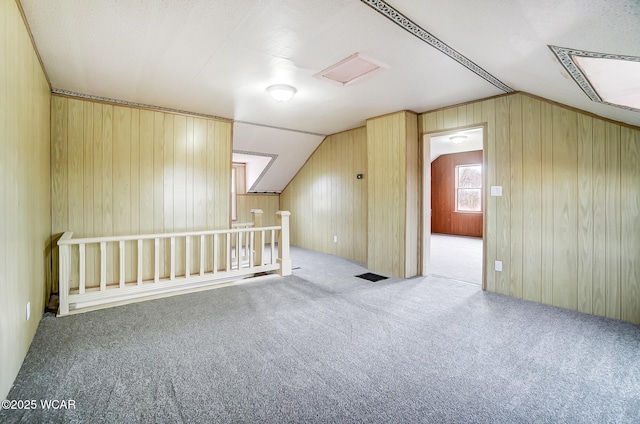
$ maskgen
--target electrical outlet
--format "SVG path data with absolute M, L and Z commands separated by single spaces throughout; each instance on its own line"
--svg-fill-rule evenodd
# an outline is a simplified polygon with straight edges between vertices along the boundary
M 337 241 L 337 235 L 334 235 L 333 238 L 333 242 L 336 243 L 337 243 L 338 239 Z
M 26 320 L 28 321 L 30 318 L 30 301 L 28 301 L 26 305 Z
M 502 261 L 495 261 L 495 271 L 499 271 L 501 272 L 503 270 L 502 265 Z
M 491 186 L 490 188 L 490 192 L 491 196 L 502 196 L 502 186 Z

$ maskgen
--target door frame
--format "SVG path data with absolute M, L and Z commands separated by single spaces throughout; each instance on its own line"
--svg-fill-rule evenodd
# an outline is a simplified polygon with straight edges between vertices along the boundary
M 487 285 L 486 276 L 487 263 L 486 262 L 487 217 L 486 212 L 488 191 L 488 159 L 487 150 L 488 140 L 486 123 L 481 123 L 428 132 L 422 132 L 420 135 L 421 184 L 420 227 L 420 274 L 427 277 L 430 273 L 430 269 L 431 215 L 431 163 L 430 159 L 431 143 L 431 137 L 453 134 L 465 130 L 482 128 L 483 145 L 482 164 L 483 168 L 482 179 L 483 188 L 482 193 L 483 230 L 482 275 L 482 290 L 486 290 Z

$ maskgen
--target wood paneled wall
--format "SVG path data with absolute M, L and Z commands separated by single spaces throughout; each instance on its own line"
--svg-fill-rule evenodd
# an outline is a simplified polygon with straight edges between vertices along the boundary
M 427 113 L 420 115 L 421 130 L 426 133 L 450 129 L 460 126 L 486 123 L 488 142 L 485 156 L 488 185 L 503 186 L 503 197 L 486 197 L 485 212 L 486 268 L 487 290 L 598 315 L 640 323 L 640 129 L 617 124 L 522 93 L 509 95 Z M 495 260 L 503 261 L 503 272 L 495 272 L 493 265 Z
M 431 232 L 437 233 L 477 237 L 482 237 L 483 222 L 482 213 L 462 213 L 456 212 L 455 175 L 457 165 L 482 164 L 483 160 L 482 151 L 467 152 L 441 155 L 431 163 L 431 207 L 432 211 Z
M 276 213 L 280 207 L 280 197 L 276 194 L 243 194 L 241 195 L 237 195 L 237 220 L 234 222 L 252 222 L 253 218 L 250 212 L 253 209 L 261 209 L 263 212 L 262 222 L 263 226 L 278 226 Z
M 53 95 L 52 100 L 51 134 L 52 138 L 52 234 L 72 231 L 75 237 L 160 233 L 229 228 L 230 221 L 231 163 L 232 148 L 231 123 L 227 122 L 101 103 Z M 97 284 L 97 250 L 87 252 L 88 287 Z M 135 279 L 133 263 L 136 259 L 135 245 L 127 245 L 127 282 Z M 183 246 L 177 245 L 177 274 L 184 270 Z M 145 265 L 144 278 L 152 278 L 152 265 L 151 261 Z M 77 272 L 73 272 L 71 282 L 72 287 L 77 286 Z M 162 255 L 169 256 L 169 248 L 161 245 Z M 116 252 L 111 247 L 109 253 L 116 264 Z M 112 269 L 107 269 L 108 281 L 112 280 Z M 161 267 L 161 273 L 166 277 L 169 272 Z M 150 252 L 152 241 L 144 248 Z
M 367 166 L 366 129 L 363 127 L 329 136 L 326 138 L 295 177 L 280 195 L 281 209 L 291 211 L 291 243 L 298 246 L 323 252 L 362 262 L 367 261 Z M 364 179 L 356 179 L 356 174 L 364 174 Z M 337 243 L 333 242 L 333 235 L 337 235 Z
M 50 139 L 49 135 L 50 89 L 16 2 L 12 0 L 0 1 L 0 107 L 0 399 L 5 399 L 26 354 L 44 310 L 46 299 L 45 287 L 50 268 L 50 182 L 49 161 Z M 30 302 L 31 319 L 26 320 L 26 302 Z
M 410 112 L 404 111 L 367 120 L 368 196 L 368 268 L 376 272 L 408 278 L 418 274 L 419 208 L 419 157 L 417 123 L 417 116 Z

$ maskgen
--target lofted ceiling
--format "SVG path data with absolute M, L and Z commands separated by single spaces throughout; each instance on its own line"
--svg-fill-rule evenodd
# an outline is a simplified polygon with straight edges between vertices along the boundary
M 234 151 L 277 157 L 260 176 L 253 191 L 281 191 L 325 135 L 364 125 L 367 118 L 401 110 L 420 112 L 501 94 L 512 90 L 523 91 L 629 124 L 640 125 L 640 113 L 592 101 L 560 63 L 549 46 L 640 57 L 640 3 L 636 0 L 487 0 L 482 2 L 467 0 L 261 0 L 20 0 L 54 92 L 189 112 L 234 120 Z M 358 52 L 389 66 L 346 87 L 320 80 L 313 75 Z M 265 87 L 275 84 L 290 84 L 298 90 L 291 101 L 280 104 L 269 97 Z

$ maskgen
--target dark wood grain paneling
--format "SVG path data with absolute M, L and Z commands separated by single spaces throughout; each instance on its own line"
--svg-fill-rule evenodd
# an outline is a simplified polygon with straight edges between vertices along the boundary
M 482 237 L 482 214 L 470 213 L 461 213 L 455 212 L 455 166 L 482 163 L 482 151 L 468 152 L 442 155 L 432 162 L 431 170 L 432 178 L 431 204 L 432 208 L 432 232 L 436 233 L 460 235 L 478 237 Z

